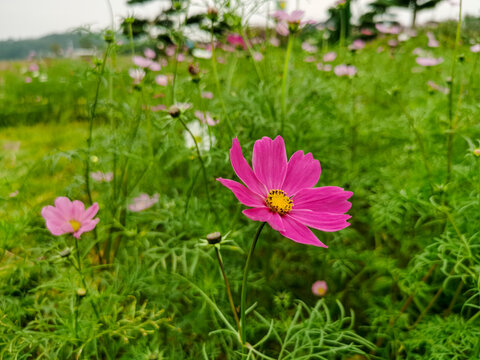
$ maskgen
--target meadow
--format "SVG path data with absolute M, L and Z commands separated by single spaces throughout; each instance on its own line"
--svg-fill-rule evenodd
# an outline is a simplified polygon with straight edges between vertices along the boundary
M 118 44 L 112 33 L 105 33 L 105 47 L 97 58 L 86 60 L 32 58 L 24 61 L 2 63 L 0 67 L 0 173 L 0 359 L 436 359 L 480 359 L 480 266 L 478 226 L 480 219 L 480 94 L 479 51 L 480 33 L 450 22 L 411 33 L 387 31 L 363 43 L 345 39 L 345 44 L 329 45 L 318 30 L 281 36 L 271 33 L 267 39 L 234 36 L 212 48 L 190 49 L 129 42 Z M 312 231 L 327 248 L 297 243 L 241 213 L 247 208 L 217 178 L 239 180 L 230 161 L 231 142 L 236 137 L 250 165 L 255 142 L 263 137 L 283 137 L 288 158 L 299 149 L 311 154 L 322 164 L 318 186 L 336 186 L 352 192 L 349 226 L 338 231 Z M 86 208 L 97 202 L 99 222 L 77 238 L 71 234 L 83 224 L 75 222 L 58 237 L 46 225 L 45 207 L 55 205 L 59 196 L 82 201 Z M 255 237 L 256 247 L 250 258 L 251 245 Z

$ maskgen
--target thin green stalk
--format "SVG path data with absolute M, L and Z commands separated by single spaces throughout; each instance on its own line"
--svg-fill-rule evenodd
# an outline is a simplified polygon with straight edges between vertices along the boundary
M 261 232 L 266 224 L 264 221 L 259 227 L 256 233 L 250 248 L 245 265 L 244 270 L 241 293 L 241 307 L 240 311 L 241 315 L 241 339 L 244 345 L 246 344 L 246 324 L 245 319 L 246 303 L 247 283 L 248 273 L 250 262 L 254 252 L 255 247 Z
M 448 183 L 450 179 L 451 173 L 452 164 L 453 148 L 454 129 L 455 125 L 453 117 L 453 92 L 455 88 L 455 80 L 456 70 L 458 58 L 458 49 L 460 40 L 461 26 L 462 20 L 461 16 L 462 12 L 462 0 L 460 0 L 459 7 L 459 11 L 455 43 L 452 65 L 451 72 L 451 78 L 449 98 L 449 130 L 447 134 L 447 169 L 446 182 Z M 456 110 L 458 115 L 458 106 Z
M 82 283 L 84 288 L 87 292 L 88 294 L 88 290 L 85 279 L 82 269 L 81 262 L 81 258 L 79 249 L 78 244 L 78 240 L 79 239 L 75 238 L 75 248 L 77 259 L 77 264 L 78 268 L 76 268 L 81 278 Z M 93 300 L 91 298 L 90 300 L 91 304 L 95 314 L 98 320 L 100 320 L 100 318 L 99 313 L 95 304 Z
M 284 129 L 284 125 L 286 118 L 286 88 L 288 72 L 289 62 L 292 50 L 293 44 L 293 35 L 289 35 L 287 47 L 287 51 L 285 56 L 285 60 L 282 79 L 281 92 L 281 108 L 282 112 L 281 125 L 281 129 L 280 133 L 283 134 Z
M 346 34 L 346 24 L 345 17 L 346 7 L 342 5 L 339 5 L 342 7 L 339 9 L 340 15 L 340 34 L 339 45 L 342 52 L 344 47 Z
M 228 280 L 224 267 L 219 248 L 215 245 L 215 250 L 216 254 L 225 284 L 228 298 L 230 305 L 239 333 L 241 332 L 241 328 L 238 316 L 232 295 Z M 241 338 L 240 341 L 242 341 Z
M 183 120 L 181 114 L 178 118 L 182 125 L 189 134 L 194 142 L 197 154 L 202 170 L 204 180 L 205 188 L 206 193 L 211 212 L 216 216 L 217 216 L 212 203 L 211 200 L 209 191 L 208 186 L 208 182 L 206 170 L 204 162 L 202 157 L 200 151 L 198 144 L 195 137 Z

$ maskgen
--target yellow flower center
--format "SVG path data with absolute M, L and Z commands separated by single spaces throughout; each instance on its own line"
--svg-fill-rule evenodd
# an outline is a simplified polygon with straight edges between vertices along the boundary
M 69 222 L 71 225 L 74 232 L 78 231 L 80 229 L 81 225 L 81 223 L 75 220 L 70 220 Z
M 267 197 L 266 201 L 266 205 L 273 211 L 280 215 L 284 215 L 291 211 L 293 206 L 293 202 L 287 195 L 284 191 L 276 189 L 270 191 Z

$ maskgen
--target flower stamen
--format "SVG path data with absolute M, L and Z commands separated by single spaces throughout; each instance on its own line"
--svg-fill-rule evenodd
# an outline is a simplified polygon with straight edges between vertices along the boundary
M 71 225 L 74 232 L 78 231 L 80 229 L 81 225 L 81 223 L 75 220 L 70 220 L 69 222 Z
M 266 200 L 266 204 L 272 211 L 277 213 L 282 216 L 290 212 L 293 206 L 293 202 L 287 195 L 284 191 L 278 189 L 274 189 L 269 192 Z

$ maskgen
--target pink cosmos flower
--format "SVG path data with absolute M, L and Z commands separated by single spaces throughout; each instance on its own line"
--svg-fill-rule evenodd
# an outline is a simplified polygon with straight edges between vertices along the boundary
M 160 64 L 156 62 L 152 62 L 148 67 L 151 71 L 159 71 L 161 70 L 161 66 Z
M 398 34 L 401 32 L 401 28 L 398 26 L 388 26 L 384 24 L 378 23 L 375 26 L 378 31 L 385 34 Z
M 28 70 L 31 72 L 35 72 L 39 71 L 39 67 L 38 64 L 34 63 L 33 63 L 29 65 Z
M 327 283 L 325 281 L 321 280 L 320 281 L 316 281 L 312 286 L 312 293 L 317 296 L 324 296 L 326 293 L 328 289 Z
M 324 55 L 323 60 L 325 62 L 331 62 L 335 60 L 337 56 L 336 52 L 329 52 Z
M 230 151 L 230 157 L 233 169 L 246 186 L 232 180 L 220 178 L 216 179 L 230 189 L 241 203 L 252 208 L 244 210 L 243 214 L 254 221 L 268 222 L 273 229 L 279 231 L 283 236 L 300 243 L 326 247 L 308 227 L 330 232 L 341 230 L 350 225 L 347 220 L 351 217 L 345 213 L 351 208 L 351 203 L 346 200 L 354 194 L 339 187 L 331 186 L 314 188 L 319 179 L 321 171 L 320 162 L 314 159 L 311 153 L 305 154 L 301 150 L 294 153 L 288 162 L 283 138 L 279 135 L 273 140 L 265 136 L 255 142 L 253 150 L 253 171 L 244 157 L 237 137 L 233 139 Z
M 168 77 L 165 75 L 158 75 L 155 77 L 155 81 L 158 85 L 163 86 L 167 86 L 168 84 Z
M 450 91 L 449 88 L 446 88 L 441 86 L 437 84 L 433 81 L 428 81 L 427 84 L 432 90 L 435 90 L 440 92 L 444 94 L 449 94 Z
M 198 110 L 194 112 L 194 114 L 201 122 L 210 126 L 214 126 L 218 124 L 219 122 L 219 120 L 214 120 L 210 113 L 206 112 L 198 111 Z
M 179 62 L 183 62 L 185 59 L 185 55 L 181 53 L 177 55 L 177 61 Z
M 154 112 L 163 111 L 167 109 L 165 105 L 163 104 L 158 104 L 160 105 L 153 106 L 149 109 Z
M 131 68 L 130 70 L 129 68 L 129 76 L 133 79 L 133 83 L 135 84 L 138 84 L 142 81 L 145 76 L 145 72 L 144 70 L 135 68 Z
M 262 53 L 258 52 L 254 52 L 253 55 L 253 59 L 258 62 L 259 62 L 263 60 L 263 56 Z
M 341 65 L 337 65 L 334 69 L 334 73 L 338 76 L 354 76 L 357 72 L 357 70 L 355 66 L 347 65 L 343 64 Z
M 128 206 L 128 209 L 133 212 L 139 212 L 147 209 L 151 207 L 156 203 L 158 202 L 159 198 L 159 194 L 155 194 L 151 197 L 147 194 L 143 193 L 138 196 L 139 197 L 134 198 L 132 203 Z
M 134 56 L 132 60 L 135 65 L 142 68 L 146 68 L 150 66 L 152 62 L 152 60 L 139 56 Z
M 475 53 L 479 53 L 480 51 L 480 44 L 475 44 L 477 45 L 474 45 L 470 48 L 471 52 Z
M 302 49 L 307 52 L 310 53 L 314 53 L 318 51 L 318 48 L 315 46 L 307 42 L 303 42 L 302 45 Z
M 274 37 L 273 37 L 271 38 L 270 39 L 270 44 L 275 47 L 278 47 L 280 44 L 280 40 L 278 38 Z
M 365 41 L 364 41 L 360 39 L 357 39 L 353 41 L 353 43 L 349 46 L 350 50 L 360 50 L 364 48 L 365 46 Z
M 431 32 L 427 32 L 428 42 L 428 47 L 434 48 L 439 47 L 439 43 L 436 39 L 434 34 Z
M 147 48 L 144 50 L 144 54 L 146 58 L 150 59 L 154 59 L 156 56 L 156 55 L 155 51 L 149 48 Z
M 389 46 L 393 48 L 398 46 L 399 44 L 398 40 L 396 39 L 389 39 L 387 43 L 388 43 Z
M 210 92 L 206 91 L 201 93 L 201 97 L 207 99 L 213 99 L 214 96 L 212 92 Z
M 238 34 L 231 34 L 227 36 L 227 39 L 226 39 L 229 44 L 236 48 L 237 47 L 243 48 L 244 50 L 247 48 L 244 40 L 242 36 Z
M 32 82 L 32 78 L 28 76 L 27 76 L 24 81 L 26 82 L 24 83 L 31 83 Z
M 66 197 L 58 197 L 55 201 L 55 206 L 46 206 L 42 208 L 41 213 L 42 217 L 45 219 L 47 228 L 53 235 L 58 236 L 68 233 L 72 233 L 75 238 L 80 239 L 81 234 L 93 230 L 99 221 L 99 219 L 93 217 L 97 214 L 99 207 L 97 203 L 95 203 L 86 210 L 83 202 L 76 200 L 72 202 Z
M 418 65 L 426 67 L 435 66 L 442 63 L 443 62 L 443 58 L 439 57 L 440 58 L 419 57 L 418 58 L 417 56 L 416 61 Z
M 276 31 L 279 35 L 284 36 L 288 36 L 290 32 L 289 31 L 288 26 L 287 24 L 283 22 L 279 22 L 276 27 Z
M 304 62 L 309 63 L 315 62 L 316 60 L 317 59 L 313 56 L 308 56 L 304 58 Z
M 367 36 L 372 36 L 373 34 L 372 30 L 371 30 L 367 28 L 362 28 L 361 30 L 361 34 Z
M 90 174 L 91 178 L 98 182 L 111 182 L 113 179 L 113 172 L 110 172 L 104 173 L 100 171 L 96 171 L 98 172 L 93 172 Z
M 175 55 L 176 47 L 175 45 L 170 45 L 166 48 L 165 52 L 167 56 L 173 56 Z
M 284 21 L 290 24 L 294 24 L 295 23 L 300 24 L 302 18 L 304 14 L 304 11 L 300 10 L 296 10 L 291 12 L 292 13 L 286 13 L 288 12 L 281 10 L 277 10 L 273 15 L 273 17 L 277 19 L 279 21 Z

